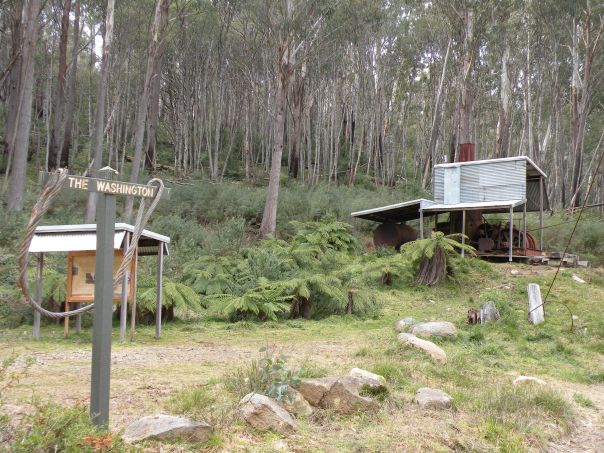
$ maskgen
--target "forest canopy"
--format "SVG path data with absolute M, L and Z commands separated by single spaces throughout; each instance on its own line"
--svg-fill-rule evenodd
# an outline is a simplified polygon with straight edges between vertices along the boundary
M 4 0 L 0 12 L 0 164 L 3 199 L 9 210 L 22 210 L 28 175 L 33 179 L 38 171 L 68 166 L 73 174 L 93 173 L 106 164 L 119 170 L 122 179 L 137 182 L 144 173 L 164 171 L 167 178 L 184 179 L 194 176 L 218 182 L 226 178 L 269 186 L 261 228 L 263 235 L 274 233 L 280 177 L 285 176 L 310 186 L 320 183 L 387 186 L 406 185 L 430 190 L 433 164 L 455 160 L 459 143 L 475 143 L 476 159 L 527 155 L 549 174 L 548 195 L 554 205 L 568 207 L 581 205 L 604 139 L 604 60 L 601 44 L 604 22 L 604 6 L 600 2 L 559 0 L 482 2 L 469 0 L 395 1 L 334 0 L 225 1 L 138 0 Z M 589 201 L 595 205 L 604 201 L 602 175 Z M 131 218 L 132 202 L 126 205 L 124 217 Z M 93 219 L 94 205 L 89 203 L 87 219 Z

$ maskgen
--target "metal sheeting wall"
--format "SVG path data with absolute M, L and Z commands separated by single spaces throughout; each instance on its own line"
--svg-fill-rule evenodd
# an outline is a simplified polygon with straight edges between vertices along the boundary
M 434 200 L 437 203 L 444 203 L 444 168 L 440 167 L 435 167 L 434 170 L 433 188 Z
M 513 161 L 491 162 L 487 164 L 467 165 L 461 166 L 460 190 L 462 203 L 467 202 L 500 201 L 509 200 L 521 200 L 525 199 L 526 193 L 526 163 L 522 160 L 515 160 Z

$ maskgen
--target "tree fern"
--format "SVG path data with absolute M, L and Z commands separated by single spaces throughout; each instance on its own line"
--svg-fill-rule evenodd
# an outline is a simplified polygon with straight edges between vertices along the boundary
M 459 250 L 463 250 L 470 255 L 475 255 L 475 249 L 467 244 L 462 244 L 453 238 L 462 236 L 458 234 L 446 236 L 441 232 L 433 232 L 430 238 L 410 242 L 403 245 L 401 251 L 417 268 L 416 279 L 416 283 L 431 286 L 436 284 L 443 280 L 449 274 L 450 262 L 449 256 L 457 255 Z
M 162 306 L 167 307 L 171 307 L 177 310 L 199 312 L 205 307 L 204 303 L 198 293 L 191 287 L 183 283 L 177 282 L 164 277 L 162 291 Z M 137 303 L 139 307 L 152 313 L 155 313 L 156 309 L 157 292 L 155 284 L 155 279 L 143 278 L 139 280 L 137 298 Z
M 43 273 L 42 286 L 42 297 L 44 302 L 53 302 L 57 304 L 62 304 L 66 299 L 66 276 L 64 273 L 60 273 L 50 268 L 45 268 Z
M 351 228 L 350 224 L 336 221 L 304 222 L 293 221 L 289 223 L 294 227 L 296 233 L 293 239 L 293 246 L 297 247 L 304 243 L 318 247 L 321 251 L 334 250 L 344 252 L 352 252 L 358 249 L 358 242 L 350 232 Z

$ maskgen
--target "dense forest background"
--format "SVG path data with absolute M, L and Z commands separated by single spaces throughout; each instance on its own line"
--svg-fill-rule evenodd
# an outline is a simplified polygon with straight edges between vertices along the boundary
M 299 0 L 199 1 L 2 0 L 0 12 L 0 115 L 2 192 L 9 211 L 22 209 L 28 173 L 32 179 L 38 170 L 65 167 L 78 174 L 92 173 L 105 164 L 118 169 L 122 179 L 139 180 L 141 173 L 160 172 L 176 182 L 198 177 L 215 182 L 235 179 L 269 187 L 261 233 L 273 233 L 280 172 L 305 185 L 363 185 L 412 188 L 416 191 L 430 190 L 433 164 L 454 160 L 459 143 L 475 142 L 477 158 L 528 155 L 549 174 L 548 195 L 555 206 L 571 207 L 582 203 L 604 138 L 604 60 L 601 43 L 604 26 L 604 7 L 600 2 L 559 0 L 478 2 L 470 0 L 425 1 Z M 588 203 L 604 203 L 602 174 Z M 125 217 L 130 218 L 132 206 L 125 206 Z

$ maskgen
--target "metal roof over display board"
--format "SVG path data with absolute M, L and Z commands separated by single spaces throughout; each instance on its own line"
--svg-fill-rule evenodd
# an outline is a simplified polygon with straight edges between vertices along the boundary
M 71 225 L 41 226 L 37 227 L 28 252 L 36 253 L 89 251 L 96 251 L 96 224 L 75 224 Z M 170 241 L 169 237 L 144 229 L 138 242 L 138 256 L 151 256 L 158 255 L 160 244 L 163 248 L 165 256 L 169 254 L 168 245 Z M 134 226 L 126 223 L 116 223 L 113 244 L 114 251 L 122 248 L 126 232 L 134 233 Z

